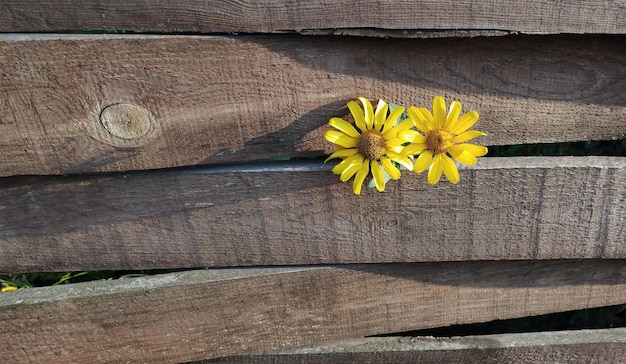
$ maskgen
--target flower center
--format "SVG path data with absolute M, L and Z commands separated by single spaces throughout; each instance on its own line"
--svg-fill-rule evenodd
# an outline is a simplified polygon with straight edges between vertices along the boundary
M 365 132 L 361 134 L 358 141 L 357 148 L 360 154 L 366 158 L 370 160 L 379 160 L 384 154 L 386 150 L 386 140 L 380 132 L 374 130 L 370 130 Z
M 449 147 L 453 145 L 452 141 L 453 135 L 450 133 L 442 129 L 437 129 L 432 131 L 431 131 L 427 137 L 427 148 L 434 154 L 443 154 L 447 153 Z

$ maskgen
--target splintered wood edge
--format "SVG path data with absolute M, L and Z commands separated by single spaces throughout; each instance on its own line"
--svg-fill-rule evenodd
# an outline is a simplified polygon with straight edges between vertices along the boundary
M 0 294 L 0 337 L 6 343 L 2 358 L 18 363 L 25 359 L 42 362 L 75 360 L 79 362 L 178 362 L 230 356 L 284 348 L 324 344 L 371 335 L 406 331 L 415 329 L 529 316 L 548 313 L 620 304 L 626 302 L 625 260 L 604 261 L 473 262 L 410 264 L 386 264 L 276 268 L 214 269 L 108 281 L 99 281 L 21 290 Z
M 410 38 L 421 39 L 459 37 L 496 36 L 510 35 L 510 32 L 493 30 L 495 31 L 483 30 L 470 31 L 456 30 L 434 31 L 395 31 L 391 30 L 387 31 L 374 29 L 370 30 L 364 29 L 330 29 L 328 30 L 304 30 L 300 33 L 304 35 L 327 36 L 333 35 L 348 36 L 378 37 L 387 38 Z M 123 39 L 159 39 L 180 38 L 180 35 L 157 34 L 117 34 L 113 33 L 99 34 L 55 33 L 0 33 L 0 41 L 15 42 L 53 40 L 100 40 Z M 188 39 L 209 39 L 213 38 L 220 39 L 222 35 L 205 34 L 207 35 L 185 35 L 184 37 Z M 275 36 L 285 35 L 287 34 L 278 34 Z
M 345 362 L 351 360 L 365 362 L 367 358 L 374 362 L 379 362 L 387 355 L 393 357 L 394 361 L 413 363 L 417 359 L 439 362 L 443 359 L 464 358 L 465 362 L 475 362 L 471 359 L 506 359 L 510 362 L 536 363 L 536 358 L 540 357 L 548 362 L 548 356 L 556 355 L 561 361 L 568 360 L 596 362 L 618 361 L 626 355 L 626 328 L 612 328 L 608 329 L 590 329 L 543 332 L 479 335 L 445 338 L 423 337 L 382 337 L 345 340 L 335 344 L 286 349 L 218 359 L 194 362 L 189 364 L 243 363 L 247 362 L 268 363 L 322 363 Z
M 220 282 L 261 276 L 265 276 L 328 268 L 327 266 L 307 267 L 293 266 L 289 267 L 245 267 L 182 271 L 173 273 L 150 275 L 136 277 L 122 278 L 114 280 L 103 280 L 65 285 L 51 286 L 44 289 L 24 289 L 13 291 L 11 295 L 5 294 L 0 294 L 0 306 L 8 304 L 40 304 L 82 298 L 102 296 L 107 296 L 135 291 L 139 291 L 155 289 L 163 289 L 183 285 L 209 284 L 213 282 Z
M 610 329 L 589 329 L 523 333 L 515 333 L 484 335 L 472 335 L 460 337 L 441 338 L 429 337 L 373 337 L 354 340 L 345 340 L 338 344 L 312 346 L 257 353 L 252 355 L 262 355 L 275 354 L 279 355 L 335 353 L 348 352 L 405 351 L 456 350 L 502 348 L 559 345 L 574 345 L 590 343 L 626 343 L 626 328 L 612 328 Z

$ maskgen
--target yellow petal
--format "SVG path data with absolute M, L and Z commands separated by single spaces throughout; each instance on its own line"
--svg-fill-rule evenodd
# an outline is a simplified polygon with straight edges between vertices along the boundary
M 383 133 L 384 138 L 388 140 L 393 138 L 397 136 L 397 134 L 403 131 L 411 129 L 414 125 L 413 121 L 409 119 L 406 119 L 400 123 L 389 130 L 388 130 L 384 132 Z
M 380 160 L 384 169 L 390 177 L 394 180 L 396 180 L 400 178 L 401 174 L 400 170 L 394 165 L 393 164 L 389 158 L 383 156 Z
M 379 100 L 374 116 L 374 129 L 378 131 L 381 131 L 385 122 L 388 110 L 388 104 L 382 100 Z
M 409 118 L 413 123 L 416 128 L 424 134 L 426 134 L 431 131 L 434 127 L 434 120 L 432 114 L 425 108 L 416 108 L 415 106 L 411 106 L 407 111 Z
M 374 123 L 373 117 L 374 117 L 373 113 L 373 109 L 371 104 L 369 100 L 363 97 L 359 97 L 358 99 L 360 100 L 363 106 L 364 112 L 365 123 L 367 127 L 367 130 L 372 130 L 373 128 L 373 121 Z
M 394 151 L 398 153 L 399 153 L 403 150 L 404 146 L 402 145 L 406 143 L 407 142 L 399 138 L 395 138 L 386 142 L 386 149 Z
M 477 160 L 476 156 L 464 149 L 456 146 L 455 146 L 448 148 L 448 152 L 454 157 L 454 159 L 463 164 L 469 165 L 473 165 L 476 164 Z
M 364 117 L 363 111 L 360 107 L 357 102 L 353 101 L 349 101 L 347 105 L 355 121 L 356 126 L 362 131 L 360 132 L 364 132 L 367 130 Z
M 427 144 L 425 143 L 415 143 L 407 146 L 402 149 L 402 154 L 405 155 L 416 155 L 421 153 L 427 148 Z
M 347 168 L 352 164 L 356 163 L 360 163 L 360 162 L 363 158 L 361 155 L 357 154 L 356 155 L 349 157 L 345 159 L 334 167 L 333 166 L 332 172 L 335 174 L 342 174 L 345 170 Z
M 458 170 L 455 164 L 452 159 L 442 153 L 440 160 L 440 162 L 443 168 L 444 173 L 449 182 L 453 184 L 457 184 L 460 179 Z
M 412 159 L 409 159 L 407 155 L 404 155 L 390 151 L 387 151 L 387 156 L 393 161 L 398 163 L 403 166 L 409 170 L 413 170 L 413 164 L 411 160 Z
M 350 165 L 349 161 L 348 163 L 345 159 L 343 160 L 332 168 L 332 173 L 339 175 Z
M 403 166 L 408 170 L 412 170 L 413 168 L 413 160 L 407 156 L 402 156 L 402 158 L 396 160 L 399 164 Z
M 386 133 L 394 127 L 394 125 L 405 110 L 404 107 L 399 106 L 392 110 L 386 120 L 382 130 L 380 131 L 384 134 Z M 412 122 L 411 125 L 412 127 Z
M 368 175 L 369 171 L 369 161 L 365 161 L 365 162 L 361 164 L 360 168 L 356 174 L 356 176 L 353 182 L 353 191 L 356 195 L 360 195 L 362 185 L 366 176 Z
M 446 118 L 446 110 L 445 101 L 442 96 L 436 96 L 433 100 L 432 106 L 433 110 L 434 124 L 435 128 L 439 129 L 443 128 Z
M 370 163 L 367 161 L 364 163 L 364 158 L 360 158 L 360 159 L 352 163 L 342 172 L 340 176 L 340 181 L 345 182 L 351 178 L 359 169 L 362 165 L 365 164 Z
M 329 124 L 331 126 L 343 132 L 349 136 L 352 137 L 358 138 L 361 134 L 355 129 L 353 125 L 346 121 L 340 118 L 335 117 L 330 119 Z
M 478 157 L 485 156 L 483 155 L 487 154 L 488 150 L 486 147 L 477 145 L 469 144 L 460 144 L 455 146 L 469 152 L 475 156 Z
M 381 167 L 379 163 L 375 161 L 372 161 L 371 168 L 372 174 L 374 178 L 376 188 L 379 192 L 383 192 L 385 188 L 385 181 Z
M 398 138 L 399 138 L 412 143 L 426 143 L 427 139 L 427 138 L 418 132 L 414 130 L 406 130 L 398 133 Z
M 475 111 L 470 111 L 470 112 L 461 116 L 455 124 L 450 128 L 449 132 L 455 135 L 461 134 L 470 128 L 475 124 L 479 117 L 478 113 Z
M 348 149 L 344 149 L 338 150 L 332 153 L 324 162 L 325 163 L 330 160 L 336 158 L 344 158 L 349 157 L 354 155 L 358 152 L 358 148 L 350 148 Z
M 330 142 L 341 146 L 347 148 L 353 148 L 357 146 L 358 139 L 349 136 L 344 133 L 334 130 L 327 130 L 325 133 L 325 139 Z
M 429 170 L 427 179 L 429 184 L 434 185 L 439 181 L 443 170 L 442 158 L 443 156 L 442 154 L 438 154 L 434 156 L 433 161 Z
M 472 139 L 476 137 L 482 136 L 486 136 L 488 134 L 478 131 L 474 130 L 470 130 L 462 133 L 453 138 L 452 141 L 454 143 L 461 143 Z
M 431 164 L 433 159 L 433 153 L 427 150 L 422 153 L 419 156 L 414 163 L 413 172 L 417 173 L 421 173 L 425 171 Z
M 453 101 L 450 105 L 447 116 L 445 121 L 444 128 L 446 130 L 450 130 L 456 123 L 458 119 L 458 117 L 461 111 L 462 107 L 461 103 L 457 101 Z

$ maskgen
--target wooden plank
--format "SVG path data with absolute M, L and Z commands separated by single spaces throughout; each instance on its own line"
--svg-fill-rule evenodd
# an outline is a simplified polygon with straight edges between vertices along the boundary
M 606 363 L 620 363 L 626 356 L 626 328 L 543 332 L 488 335 L 447 338 L 417 337 L 409 338 L 405 337 L 367 338 L 343 342 L 339 344 L 291 349 L 195 362 L 192 364 L 245 363 L 292 363 L 296 364 L 315 363 L 415 363 L 419 362 L 436 363 L 526 363 L 530 364 L 563 362 Z
M 47 177 L 19 177 L 0 179 L 0 268 L 8 272 L 127 269 L 216 266 L 479 260 L 626 258 L 626 158 L 580 157 L 554 158 L 482 158 L 476 168 L 461 170 L 461 182 L 455 186 L 443 182 L 434 187 L 426 184 L 426 176 L 406 173 L 400 180 L 389 183 L 384 194 L 371 189 L 360 196 L 352 195 L 351 184 L 342 182 L 319 162 L 292 164 L 241 166 L 238 172 L 228 167 L 87 176 Z
M 626 43 L 621 38 L 564 36 L 551 38 L 522 37 L 424 40 L 418 39 L 399 40 L 332 37 L 260 36 L 216 37 L 35 35 L 1 35 L 0 48 L 0 176 L 27 174 L 54 174 L 134 170 L 284 157 L 329 154 L 331 146 L 322 136 L 329 118 L 346 114 L 345 103 L 361 95 L 406 105 L 430 105 L 435 94 L 462 101 L 466 110 L 475 109 L 482 115 L 476 128 L 490 134 L 479 142 L 496 145 L 624 138 L 626 134 Z
M 95 282 L 18 291 L 0 295 L 0 336 L 4 344 L 3 360 L 13 363 L 30 362 L 180 362 L 322 343 L 377 334 L 462 323 L 479 322 L 615 304 L 626 303 L 626 261 L 622 260 L 589 261 L 470 262 L 324 267 L 262 268 L 204 270 L 124 280 Z
M 243 1 L 163 0 L 157 2 L 146 0 L 125 1 L 121 0 L 106 1 L 88 0 L 70 2 L 59 0 L 4 0 L 0 6 L 0 32 L 32 32 L 47 31 L 94 30 L 160 32 L 263 32 L 297 32 L 310 29 L 342 29 L 367 28 L 387 30 L 457 30 L 500 30 L 532 34 L 575 33 L 626 33 L 626 4 L 620 1 L 597 1 L 573 0 L 556 2 L 548 0 L 519 1 L 511 0 L 461 0 L 452 2 L 435 0 L 353 1 L 342 0 L 330 2 L 319 0 L 296 2 L 283 0 Z

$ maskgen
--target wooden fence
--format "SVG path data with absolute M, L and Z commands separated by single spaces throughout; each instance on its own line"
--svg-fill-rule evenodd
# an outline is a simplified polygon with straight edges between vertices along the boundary
M 476 166 L 461 169 L 461 183 L 428 185 L 423 175 L 406 174 L 380 194 L 370 188 L 358 197 L 317 159 L 283 159 L 327 155 L 333 148 L 323 137 L 329 118 L 343 115 L 346 102 L 360 96 L 408 105 L 428 105 L 436 94 L 463 102 L 464 108 L 480 112 L 479 130 L 489 133 L 481 141 L 488 146 L 622 139 L 626 137 L 626 9 L 624 1 L 361 1 L 176 1 L 75 1 L 7 0 L 0 4 L 0 272 L 62 271 L 199 268 L 191 271 L 14 291 L 0 294 L 0 361 L 10 363 L 124 362 L 177 363 L 212 359 L 216 362 L 413 362 L 418 361 L 551 362 L 556 361 L 617 362 L 626 356 L 626 328 L 433 339 L 366 336 L 529 316 L 626 303 L 626 156 L 546 157 L 484 157 Z

